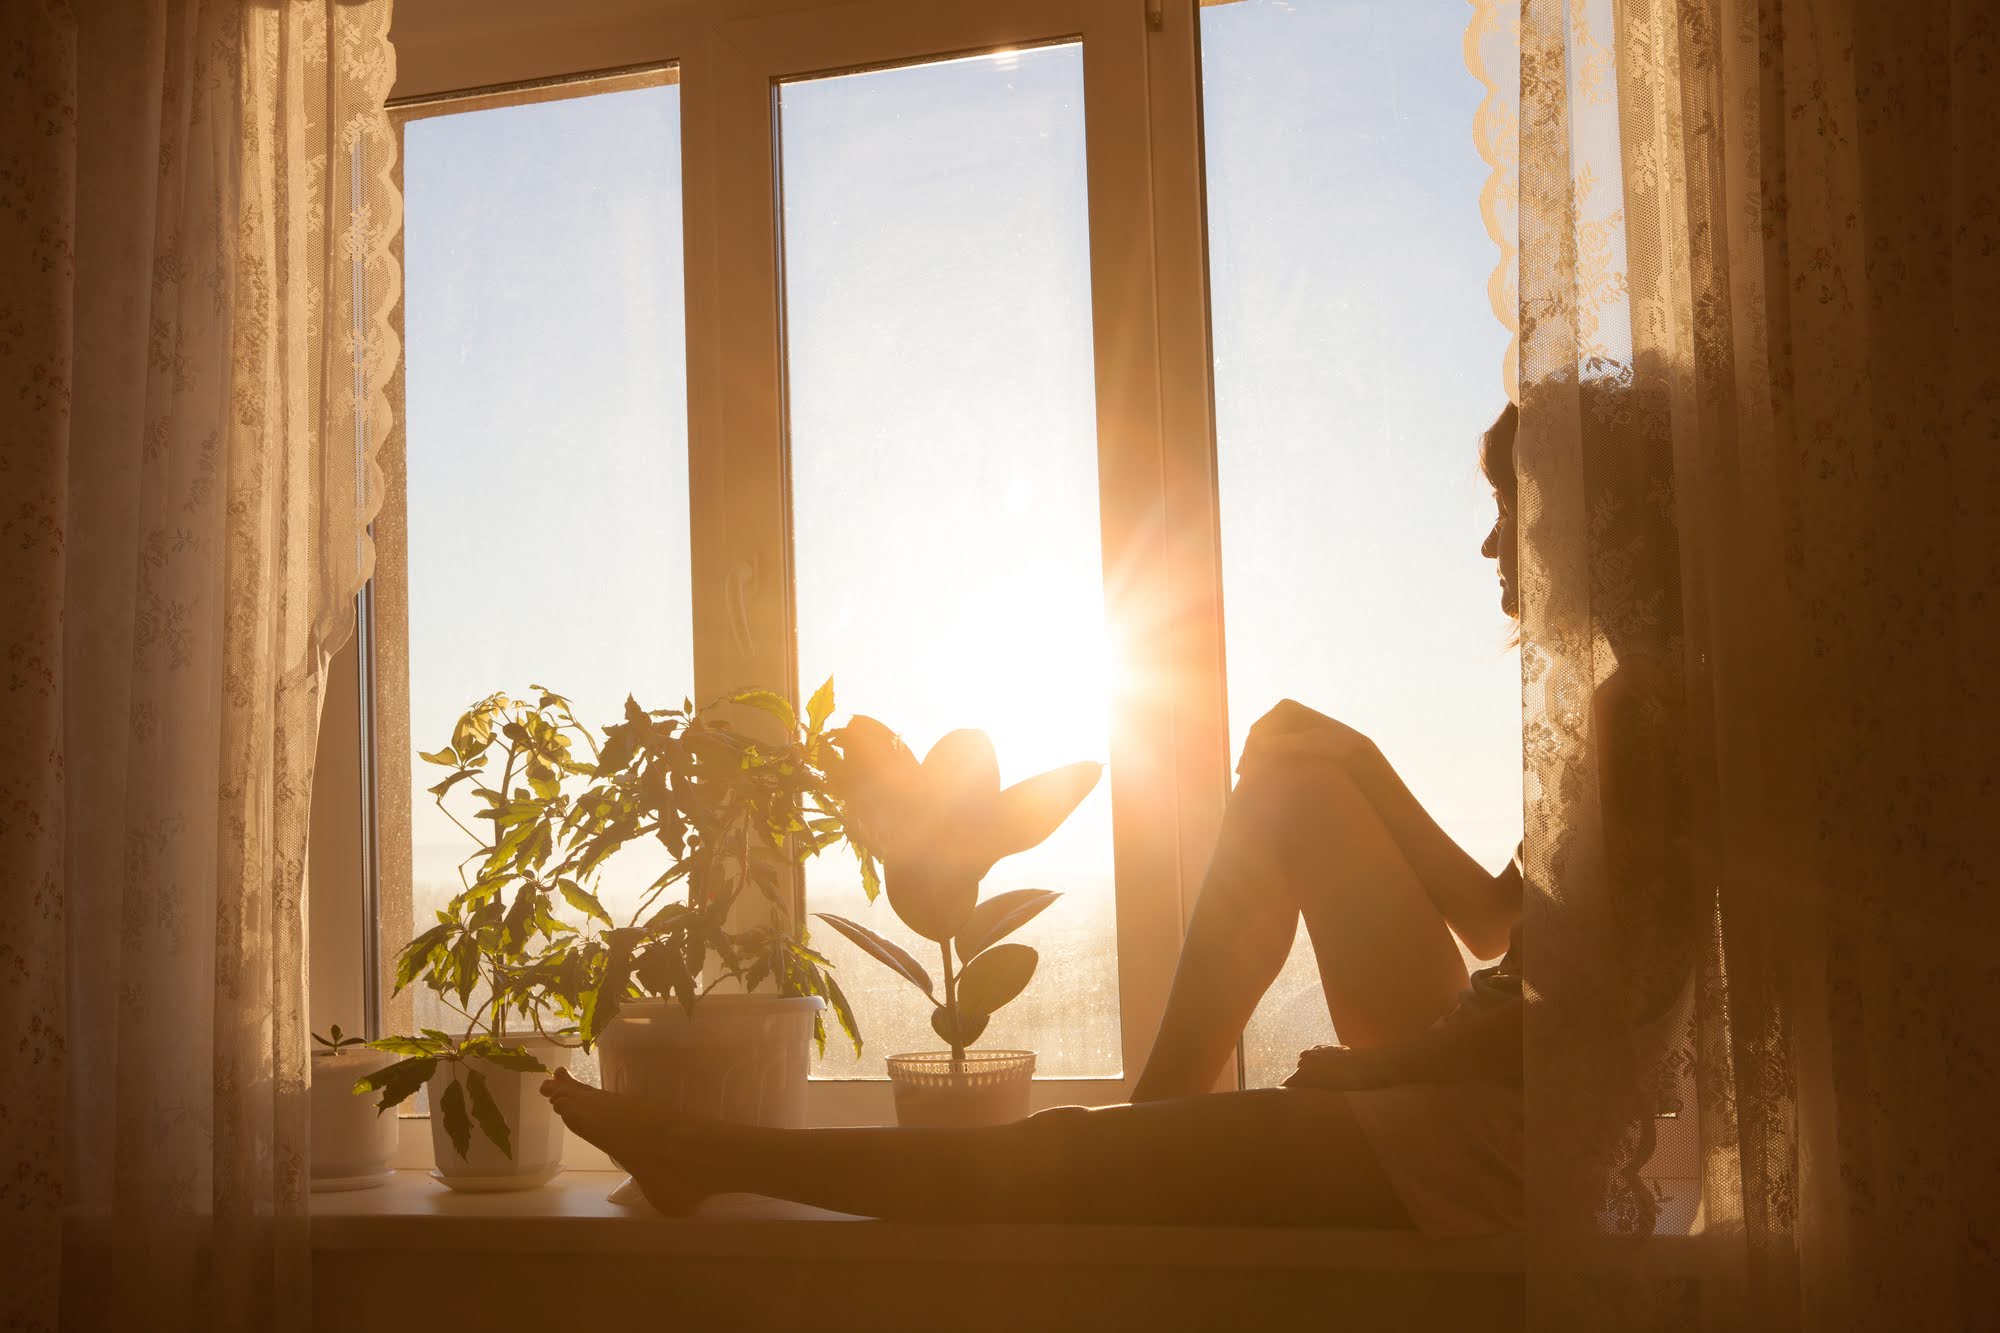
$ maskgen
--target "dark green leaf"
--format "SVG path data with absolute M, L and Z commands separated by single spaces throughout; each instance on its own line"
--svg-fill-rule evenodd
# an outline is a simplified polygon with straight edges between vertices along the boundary
M 542 894 L 538 887 L 532 883 L 524 882 L 518 891 L 504 918 L 502 932 L 505 947 L 518 951 L 524 949 L 532 933 L 538 902 Z
M 478 981 L 480 953 L 476 935 L 469 931 L 462 936 L 454 947 L 454 965 L 457 970 L 457 988 L 461 1007 L 468 1003 L 470 996 Z
M 645 991 L 660 997 L 677 999 L 688 1012 L 692 1013 L 697 993 L 696 983 L 686 964 L 679 947 L 671 941 L 649 946 L 638 955 L 632 974 Z
M 970 1045 L 984 1032 L 989 1020 L 989 1015 L 982 1013 L 960 1013 L 957 1023 L 953 1023 L 950 1013 L 945 1007 L 940 1005 L 934 1010 L 931 1021 L 933 1030 L 950 1046 L 957 1050 Z
M 466 1084 L 470 1097 L 471 1114 L 485 1134 L 511 1161 L 512 1156 L 509 1129 L 505 1117 L 489 1091 L 485 1078 L 478 1070 L 468 1070 Z M 460 1148 L 460 1155 L 465 1157 L 465 1148 Z M 455 1082 L 451 1090 L 458 1089 Z
M 965 964 L 959 978 L 956 996 L 959 1007 L 963 1013 L 989 1015 L 1018 995 L 1033 976 L 1039 957 L 1032 947 L 1019 944 L 999 944 L 975 956 Z
M 1056 891 L 1030 888 L 1010 891 L 998 894 L 977 905 L 956 937 L 955 944 L 961 962 L 967 961 L 1013 932 L 1048 906 L 1060 895 Z
M 413 940 L 398 957 L 395 989 L 399 992 L 423 972 L 433 952 L 447 940 L 456 925 L 448 920 L 427 930 Z
M 446 1086 L 440 1099 L 440 1107 L 444 1128 L 461 1161 L 467 1158 L 469 1151 L 471 1126 L 464 1089 L 458 1078 L 453 1078 Z
M 834 928 L 870 955 L 916 986 L 936 1002 L 931 980 L 928 973 L 907 950 L 856 922 L 829 913 L 814 913 L 818 918 Z
M 376 1071 L 357 1081 L 353 1089 L 356 1095 L 379 1091 L 382 1095 L 377 1104 L 378 1113 L 399 1104 L 420 1089 L 435 1072 L 438 1062 L 435 1058 L 422 1057 L 403 1060 Z

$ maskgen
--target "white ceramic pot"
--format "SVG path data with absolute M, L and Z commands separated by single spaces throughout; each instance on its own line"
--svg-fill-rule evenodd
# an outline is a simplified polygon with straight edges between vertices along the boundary
M 666 1104 L 692 1118 L 786 1128 L 804 1127 L 811 1033 L 814 1016 L 825 1004 L 819 997 L 787 997 L 728 993 L 702 996 L 691 1017 L 678 1003 L 655 999 L 626 1003 L 598 1042 L 603 1083 L 606 1090 L 635 1093 Z
M 691 1017 L 678 1003 L 657 999 L 627 1002 L 597 1042 L 602 1082 L 606 1090 L 638 1094 L 693 1118 L 781 1128 L 803 1128 L 807 1121 L 806 1097 L 813 1019 L 824 1006 L 822 998 L 727 993 L 702 996 Z M 609 1195 L 613 1202 L 638 1203 L 639 1192 L 628 1178 Z
M 391 1171 L 398 1140 L 398 1118 L 394 1109 L 377 1114 L 376 1095 L 355 1095 L 352 1090 L 357 1081 L 398 1060 L 398 1056 L 365 1048 L 351 1048 L 337 1052 L 315 1052 L 310 1062 L 310 1152 L 309 1175 L 311 1192 L 324 1192 L 370 1188 L 382 1184 Z
M 436 1168 L 432 1175 L 453 1189 L 470 1192 L 496 1192 L 534 1188 L 553 1178 L 561 1169 L 566 1128 L 538 1089 L 549 1073 L 513 1071 L 476 1058 L 467 1062 L 442 1061 L 427 1084 L 431 1111 L 430 1121 Z M 502 1152 L 473 1119 L 467 1152 L 461 1157 L 445 1127 L 441 1101 L 453 1080 L 463 1081 L 469 1067 L 480 1072 L 509 1129 L 511 1155 Z M 551 1070 L 568 1067 L 571 1050 L 543 1037 L 509 1037 L 507 1044 L 524 1047 Z
M 963 1128 L 1012 1123 L 1028 1116 L 1036 1057 L 1032 1051 L 971 1051 L 960 1061 L 947 1052 L 889 1056 L 887 1063 L 899 1124 L 904 1127 Z

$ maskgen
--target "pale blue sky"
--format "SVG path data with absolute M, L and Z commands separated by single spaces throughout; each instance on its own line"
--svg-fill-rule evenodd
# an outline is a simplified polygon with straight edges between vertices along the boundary
M 1476 213 L 1484 173 L 1469 130 L 1481 89 L 1461 65 L 1462 0 L 1247 0 L 1203 11 L 1213 310 L 1233 730 L 1238 737 L 1266 703 L 1290 693 L 1369 731 L 1470 852 L 1497 866 L 1519 834 L 1518 682 L 1490 565 L 1476 551 L 1492 515 L 1474 440 L 1499 405 L 1503 333 L 1485 304 L 1493 253 Z M 1101 617 L 1080 59 L 1074 46 L 786 86 L 782 104 L 801 660 L 808 686 L 836 672 L 844 708 L 879 713 L 921 749 L 951 725 L 986 726 L 1010 780 L 1073 758 L 1104 757 L 1108 674 Z M 690 687 L 677 87 L 664 87 L 414 121 L 405 134 L 412 712 L 415 740 L 433 745 L 462 706 L 489 690 L 541 681 L 573 693 L 588 717 L 611 717 L 625 692 L 676 703 Z M 1057 960 L 1003 1022 L 1044 1053 L 1043 1072 L 1113 1074 L 1118 1063 L 1107 806 L 1101 793 L 1043 853 L 1001 866 L 989 888 L 1034 881 L 1069 891 L 1031 939 Z M 860 959 L 840 958 L 850 990 L 881 1011 L 865 1066 L 930 1039 L 922 1011 Z M 1309 974 L 1293 971 L 1251 1038 L 1276 1050 L 1310 1036 Z M 844 866 L 829 866 L 810 882 L 817 896 L 896 934 L 884 904 L 861 909 Z M 418 880 L 437 875 L 456 849 L 418 805 Z

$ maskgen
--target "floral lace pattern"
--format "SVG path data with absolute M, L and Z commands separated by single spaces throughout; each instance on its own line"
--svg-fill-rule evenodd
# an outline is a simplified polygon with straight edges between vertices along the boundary
M 400 280 L 389 246 L 400 218 L 384 102 L 393 77 L 388 0 L 163 0 L 137 7 L 22 0 L 0 18 L 0 400 L 9 616 L 2 625 L 9 727 L 0 741 L 0 852 L 25 893 L 0 956 L 7 1097 L 0 1127 L 0 1212 L 6 1224 L 0 1303 L 6 1325 L 254 1330 L 304 1326 L 306 1307 L 305 849 L 324 660 L 351 630 L 352 602 L 372 560 L 366 525 L 381 495 L 373 454 L 389 424 L 383 385 L 398 353 L 389 318 Z
M 2000 20 L 1974 7 L 1729 0 L 1476 0 L 1467 54 L 1491 91 L 1476 128 L 1494 175 L 1486 218 L 1503 250 L 1495 303 L 1517 337 L 1527 779 L 1529 1316 L 1533 1328 L 1972 1328 L 2000 1300 L 2000 1158 L 1989 1123 L 2000 1089 L 1991 1031 L 2000 905 L 1985 808 L 2000 785 L 1992 728 L 2000 552 L 1988 512 L 2000 485 L 2000 256 L 1991 221 L 2000 190 Z

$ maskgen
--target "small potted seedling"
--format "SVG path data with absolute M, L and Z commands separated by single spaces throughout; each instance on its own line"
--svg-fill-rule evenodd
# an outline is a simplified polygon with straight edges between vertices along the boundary
M 1048 889 L 1020 889 L 979 900 L 980 882 L 998 860 L 1041 844 L 1095 788 L 1103 767 L 1095 762 L 1073 763 L 1001 789 L 993 746 L 983 731 L 959 729 L 940 739 L 921 763 L 891 730 L 873 718 L 858 715 L 831 737 L 840 753 L 827 764 L 828 785 L 841 803 L 846 834 L 862 858 L 864 887 L 873 890 L 878 858 L 891 908 L 909 929 L 938 946 L 939 977 L 935 983 L 923 963 L 897 944 L 854 920 L 820 912 L 819 918 L 921 991 L 933 1006 L 931 1024 L 948 1051 L 892 1055 L 887 1062 L 900 1124 L 907 1126 L 960 1126 L 1005 1123 L 1027 1115 L 1035 1060 L 1033 1051 L 969 1051 L 996 1011 L 1021 993 L 1035 972 L 1039 955 L 1028 945 L 1001 942 L 1060 896 Z
M 393 1055 L 370 1048 L 361 1037 L 348 1035 L 336 1023 L 325 1036 L 314 1032 L 309 1095 L 310 1133 L 309 1178 L 312 1192 L 364 1189 L 381 1184 L 391 1172 L 399 1128 L 395 1116 L 379 1116 L 371 1106 L 352 1095 L 354 1084 L 394 1062 Z

